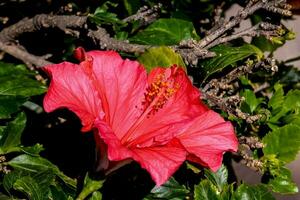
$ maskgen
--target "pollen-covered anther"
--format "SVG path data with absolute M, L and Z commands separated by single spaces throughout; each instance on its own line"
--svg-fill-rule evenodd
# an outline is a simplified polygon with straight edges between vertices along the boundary
M 150 110 L 149 114 L 153 114 L 163 107 L 170 97 L 172 97 L 175 92 L 179 89 L 179 85 L 178 84 L 174 84 L 171 80 L 165 80 L 165 77 L 162 75 L 158 75 L 155 81 L 148 86 L 144 95 L 144 99 L 142 103 L 144 107 L 146 110 L 149 106 L 151 110 Z

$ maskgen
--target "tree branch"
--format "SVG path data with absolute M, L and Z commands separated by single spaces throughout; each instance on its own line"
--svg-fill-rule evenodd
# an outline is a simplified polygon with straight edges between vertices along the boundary
M 285 4 L 277 4 L 275 0 L 271 1 L 261 0 L 257 1 L 251 0 L 245 8 L 241 11 L 231 20 L 219 25 L 219 28 L 211 32 L 211 34 L 198 41 L 192 40 L 182 41 L 179 45 L 169 46 L 181 55 L 186 62 L 196 65 L 199 59 L 215 56 L 215 54 L 207 50 L 211 47 L 226 42 L 230 41 L 251 33 L 251 35 L 264 34 L 272 34 L 270 31 L 266 32 L 260 31 L 256 32 L 255 28 L 250 28 L 250 33 L 245 33 L 248 31 L 241 32 L 231 36 L 221 37 L 224 33 L 237 25 L 244 19 L 259 9 L 264 9 L 284 15 L 289 15 L 291 14 Z M 67 34 L 71 34 L 79 37 L 79 30 L 87 27 L 87 16 L 76 16 L 52 15 L 40 14 L 30 19 L 26 18 L 4 29 L 0 33 L 0 38 L 2 50 L 19 59 L 26 63 L 30 63 L 38 66 L 42 63 L 50 63 L 41 57 L 32 55 L 22 49 L 18 49 L 18 45 L 11 45 L 21 34 L 25 33 L 38 31 L 44 28 L 58 28 Z M 102 49 L 112 49 L 118 51 L 123 51 L 129 53 L 142 53 L 147 49 L 154 46 L 148 45 L 131 44 L 126 41 L 117 40 L 109 36 L 105 29 L 98 27 L 98 30 L 89 30 L 88 36 L 98 43 Z M 142 9 L 136 14 L 123 20 L 128 21 L 139 19 L 142 16 L 155 14 L 159 8 L 159 6 L 154 9 Z M 17 51 L 12 51 L 11 49 L 15 49 Z
M 269 23 L 262 22 L 262 23 L 257 24 L 254 26 L 246 29 L 234 34 L 227 36 L 220 37 L 215 40 L 205 47 L 208 49 L 210 49 L 210 48 L 218 45 L 221 44 L 246 36 L 252 37 L 265 36 L 266 38 L 270 38 L 272 36 L 279 36 L 279 34 L 278 30 L 281 29 L 281 26 L 277 26 Z
M 34 17 L 29 19 L 25 18 L 15 24 L 3 29 L 0 33 L 0 39 L 3 43 L 12 42 L 17 38 L 24 33 L 25 33 L 35 32 L 40 30 L 43 28 L 58 28 L 68 34 L 73 33 L 74 33 L 73 28 L 82 28 L 86 24 L 87 18 L 86 16 L 77 16 L 53 15 L 39 14 L 41 15 L 37 15 Z
M 204 48 L 216 39 L 221 36 L 227 31 L 233 28 L 239 24 L 241 23 L 241 21 L 245 19 L 256 11 L 260 9 L 264 9 L 269 11 L 271 12 L 278 13 L 285 16 L 290 16 L 292 15 L 291 11 L 288 10 L 291 8 L 284 6 L 287 4 L 276 4 L 276 0 L 271 1 L 265 0 L 258 1 L 250 0 L 246 7 L 237 13 L 237 15 L 235 16 L 230 20 L 222 24 L 218 28 L 214 28 L 215 31 L 211 32 L 209 31 L 211 34 L 205 37 L 197 43 L 195 45 L 199 48 Z M 276 7 L 278 6 L 282 6 L 284 8 Z M 211 44 L 210 47 L 212 47 Z
M 23 61 L 25 64 L 30 65 L 32 64 L 36 66 L 43 66 L 47 65 L 52 64 L 52 63 L 46 60 L 42 57 L 36 56 L 29 53 L 25 50 L 23 50 L 19 47 L 15 45 L 7 45 L 0 41 L 0 50 L 1 50 L 11 55 L 12 55 L 18 59 Z
M 92 38 L 95 42 L 99 42 L 100 47 L 103 49 L 108 49 L 112 50 L 123 51 L 129 53 L 142 53 L 147 49 L 151 47 L 152 46 L 147 45 L 131 44 L 123 40 L 118 40 L 111 37 L 109 35 L 105 29 L 100 27 L 98 27 L 98 30 L 94 31 L 95 30 L 90 30 L 88 34 L 88 36 Z

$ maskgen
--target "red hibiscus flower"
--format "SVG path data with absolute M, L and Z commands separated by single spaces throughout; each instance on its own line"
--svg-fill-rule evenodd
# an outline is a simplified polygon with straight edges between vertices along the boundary
M 44 100 L 44 109 L 49 112 L 61 107 L 65 107 L 76 113 L 81 120 L 83 126 L 82 131 L 89 131 L 94 127 L 96 139 L 98 144 L 104 143 L 109 161 L 122 161 L 128 159 L 133 159 L 149 172 L 157 185 L 163 184 L 179 167 L 186 159 L 198 163 L 215 171 L 220 167 L 224 151 L 236 151 L 238 144 L 231 122 L 225 122 L 221 116 L 208 108 L 200 101 L 200 92 L 192 84 L 182 68 L 174 66 L 170 68 L 156 68 L 148 75 L 142 65 L 135 61 L 123 60 L 118 53 L 111 51 L 96 51 L 84 52 L 83 48 L 78 48 L 74 55 L 81 61 L 80 65 L 67 62 L 48 66 L 44 68 L 52 79 L 48 92 Z

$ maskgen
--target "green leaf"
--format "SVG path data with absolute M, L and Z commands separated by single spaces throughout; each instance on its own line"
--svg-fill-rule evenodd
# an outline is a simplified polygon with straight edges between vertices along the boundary
M 193 39 L 191 38 L 198 39 L 198 35 L 197 35 L 193 25 L 191 22 L 179 19 L 171 18 L 167 19 L 159 19 L 142 31 L 138 32 L 136 35 L 129 39 L 132 43 L 142 44 L 149 45 L 174 45 L 180 43 L 182 40 Z
M 275 91 L 273 95 L 269 101 L 268 104 L 269 107 L 273 109 L 271 110 L 275 110 L 279 108 L 283 108 L 282 107 L 284 100 L 284 93 L 282 85 L 278 83 L 277 83 L 274 85 L 274 89 Z
M 13 171 L 5 175 L 3 179 L 3 186 L 6 191 L 6 192 L 10 194 L 10 191 L 13 187 L 13 185 L 16 181 L 18 179 L 27 175 L 29 175 L 19 170 L 13 170 Z
M 14 189 L 26 194 L 29 199 L 34 200 L 43 200 L 47 199 L 47 196 L 44 196 L 43 193 L 42 189 L 40 188 L 38 183 L 32 178 L 27 176 L 28 177 L 23 177 L 17 180 L 14 184 Z
M 0 154 L 6 154 L 15 151 L 19 151 L 19 146 L 21 142 L 21 136 L 26 124 L 26 117 L 25 113 L 21 112 L 23 113 L 18 114 L 16 118 L 12 121 L 8 123 L 8 124 L 4 130 L 2 136 L 0 140 Z
M 193 173 L 198 174 L 201 172 L 201 169 L 200 169 L 196 166 L 194 164 L 190 163 L 187 161 L 185 162 L 186 164 L 187 169 L 189 169 L 193 171 Z
M 27 97 L 41 94 L 45 92 L 47 88 L 43 85 L 42 85 L 37 81 L 32 79 L 27 76 L 23 75 L 18 75 L 14 74 L 12 75 L 0 76 L 0 96 L 18 96 Z
M 61 188 L 51 185 L 50 188 L 49 200 L 50 199 L 56 200 L 54 199 L 63 200 L 67 200 L 68 198 L 68 196 L 66 194 Z
M 221 194 L 219 195 L 221 195 L 221 199 L 224 200 L 231 200 L 233 199 L 234 189 L 234 185 L 232 184 L 228 185 L 228 184 L 224 186 Z
M 0 77 L 6 76 L 14 74 L 15 75 L 21 75 L 32 76 L 34 75 L 31 71 L 27 70 L 25 65 L 17 65 L 10 63 L 8 63 L 0 62 Z
M 2 135 L 3 133 L 6 127 L 7 126 L 0 126 L 0 139 L 1 141 Z
M 252 45 L 248 44 L 238 47 L 234 47 L 223 45 L 219 45 L 211 49 L 210 50 L 216 53 L 216 56 L 212 58 L 208 59 L 205 60 L 199 63 L 203 68 L 204 72 L 206 73 L 204 79 L 217 72 L 220 71 L 226 67 L 231 65 L 235 65 L 237 61 L 243 60 L 244 59 L 252 55 L 256 55 L 257 58 L 260 59 L 263 57 L 263 53 L 256 47 Z
M 282 127 L 278 128 L 269 133 L 263 138 L 263 144 L 264 142 L 265 146 L 263 149 L 264 154 L 267 155 L 271 155 L 273 154 L 277 156 L 277 158 L 285 162 L 290 162 L 294 160 L 297 154 L 300 149 L 300 126 L 292 124 Z
M 32 156 L 38 156 L 40 152 L 44 150 L 43 146 L 40 144 L 36 144 L 33 146 L 25 147 L 21 147 L 21 151 L 23 151 L 23 152 Z
M 0 200 L 14 200 L 14 198 L 8 196 L 0 192 Z
M 61 182 L 62 181 L 55 181 L 50 187 L 49 199 L 53 199 L 54 200 L 58 199 L 67 200 L 74 200 L 76 195 L 78 191 L 76 189 L 78 188 L 73 188 L 69 187 Z
M 222 165 L 217 172 L 213 173 L 213 172 L 207 169 L 205 169 L 205 174 L 204 174 L 210 182 L 214 184 L 217 188 L 219 192 L 222 192 L 224 186 L 225 187 L 227 184 L 228 172 L 227 168 L 223 165 Z
M 138 10 L 141 6 L 141 4 L 140 0 L 123 0 L 123 2 L 124 6 L 127 11 L 129 15 L 131 15 L 137 12 Z
M 185 199 L 189 191 L 187 190 L 185 186 L 181 185 L 172 177 L 171 177 L 166 183 L 159 187 L 155 187 L 150 191 L 152 192 L 143 199 L 146 200 L 152 200 L 156 199 L 167 200 L 180 200 Z
M 26 69 L 25 65 L 17 65 L 6 63 L 0 62 L 0 119 L 9 118 L 11 114 L 17 112 L 19 108 L 30 96 L 39 95 L 46 91 L 46 86 L 41 84 L 41 83 L 34 79 L 34 73 Z
M 268 182 L 268 186 L 270 187 L 273 192 L 281 193 L 282 194 L 294 194 L 298 192 L 298 188 L 297 186 L 292 180 L 291 172 L 286 168 L 285 167 L 281 167 L 280 170 L 275 177 Z
M 293 114 L 293 112 L 297 114 L 298 113 L 300 112 L 300 90 L 290 90 L 286 96 L 285 97 L 284 101 L 281 105 L 281 108 L 278 104 L 278 107 L 274 110 L 272 110 L 272 114 L 273 114 L 269 121 L 270 123 L 274 124 L 278 124 L 280 119 L 283 117 L 290 118 L 296 117 L 294 116 L 287 116 L 287 113 L 289 113 Z M 293 111 L 292 113 L 290 112 Z
M 162 47 L 152 48 L 151 48 L 141 55 L 138 59 L 139 62 L 143 64 L 148 72 L 149 72 L 155 67 L 169 67 L 175 64 L 182 67 L 186 70 L 185 64 L 184 63 L 180 55 L 176 53 L 170 48 L 163 46 Z
M 221 200 L 221 197 L 218 192 L 216 187 L 208 180 L 202 180 L 199 184 L 195 186 L 194 191 L 194 199 L 197 200 Z
M 252 90 L 248 89 L 246 89 L 241 92 L 241 97 L 242 95 L 245 99 L 245 100 L 242 105 L 243 111 L 250 113 L 253 113 L 257 107 L 262 101 L 256 98 L 255 94 Z M 246 103 L 246 107 L 245 105 Z
M 234 200 L 276 200 L 268 190 L 266 186 L 262 185 L 250 186 L 243 184 L 241 185 L 240 185 L 234 194 Z
M 291 90 L 287 93 L 286 98 L 284 104 L 286 104 L 286 106 L 293 108 L 299 108 L 300 106 L 300 90 Z
M 14 113 L 18 111 L 20 106 L 25 102 L 26 102 L 27 98 L 26 97 L 16 96 L 1 96 L 0 94 L 0 119 L 9 118 L 10 118 L 12 113 Z
M 21 191 L 21 192 L 26 194 L 29 198 L 30 199 L 48 199 L 47 196 L 49 193 L 49 186 L 54 182 L 54 178 L 55 176 L 53 172 L 54 171 L 42 171 L 38 173 L 33 173 L 26 171 L 19 170 L 15 170 L 5 175 L 3 181 L 3 185 L 5 189 L 9 194 L 11 189 L 13 189 Z
M 53 170 L 56 175 L 60 178 L 69 186 L 73 188 L 76 188 L 76 181 L 68 177 L 61 172 L 56 166 L 46 159 L 43 158 L 38 156 L 32 156 L 24 154 L 23 154 L 14 158 L 8 162 L 9 165 L 16 169 L 32 172 L 36 173 L 40 171 L 44 171 Z
M 55 172 L 59 171 L 58 170 L 58 168 L 49 161 L 41 157 L 37 156 L 36 157 L 24 154 L 23 154 L 14 158 L 8 162 L 9 165 L 16 169 L 18 169 L 26 171 L 38 173 L 39 171 L 52 170 Z
M 89 200 L 102 200 L 102 194 L 98 191 L 94 192 L 93 191 L 91 198 L 90 196 Z
M 276 37 L 269 37 L 268 40 L 265 36 L 261 36 L 252 38 L 252 43 L 263 51 L 273 52 L 278 48 L 283 45 L 286 41 L 286 40 L 290 40 L 294 39 L 295 35 L 295 33 L 289 30 L 282 29 L 280 30 L 276 30 L 276 33 L 280 36 Z M 252 24 L 256 24 L 262 21 L 263 21 L 263 17 L 257 14 L 253 15 L 251 17 Z
M 297 191 L 299 191 L 297 186 L 292 180 L 281 177 L 277 177 L 273 179 L 268 183 L 268 185 L 274 193 L 275 192 L 283 194 L 294 194 L 299 192 Z
M 252 43 L 253 44 L 259 48 L 263 51 L 273 52 L 280 47 L 284 45 L 287 40 L 293 40 L 294 38 L 295 33 L 291 31 L 288 31 L 281 36 L 275 37 L 271 37 L 268 39 L 263 36 L 255 37 L 253 38 Z
M 115 7 L 119 4 L 108 2 L 108 1 L 103 4 L 103 5 L 99 7 L 95 10 L 94 14 L 89 14 L 89 17 L 90 21 L 98 25 L 106 24 L 110 24 L 113 25 L 114 29 L 118 29 L 117 30 L 127 25 L 128 24 L 124 22 L 118 18 L 117 14 L 108 11 L 109 9 L 109 7 Z
M 88 197 L 88 196 L 101 188 L 105 180 L 94 180 L 91 178 L 90 178 L 88 174 L 85 176 L 84 185 L 84 186 L 82 190 L 76 199 L 77 200 L 83 200 Z M 101 197 L 102 199 L 102 194 Z

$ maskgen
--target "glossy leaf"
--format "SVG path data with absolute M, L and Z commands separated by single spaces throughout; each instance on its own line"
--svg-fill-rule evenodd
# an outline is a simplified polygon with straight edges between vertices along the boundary
M 189 191 L 187 190 L 185 186 L 181 185 L 172 177 L 166 182 L 166 183 L 159 187 L 155 187 L 150 191 L 152 192 L 143 199 L 146 200 L 153 200 L 157 199 L 166 200 L 180 200 L 185 199 Z
M 293 112 L 298 113 L 299 113 L 300 107 L 300 90 L 290 90 L 284 98 L 284 100 L 281 104 L 281 106 L 278 105 L 278 107 L 276 109 L 272 110 L 272 114 L 273 114 L 269 121 L 269 122 L 274 124 L 278 124 L 280 119 L 283 117 L 288 117 L 287 114 L 293 114 Z
M 194 199 L 197 200 L 213 200 L 211 199 L 218 200 L 222 200 L 220 195 L 218 195 L 218 193 L 217 189 L 210 181 L 206 180 L 202 180 L 199 184 L 195 186 L 194 191 Z
M 141 2 L 138 0 L 123 0 L 123 2 L 124 6 L 127 11 L 129 15 L 131 15 L 137 12 L 137 11 L 141 6 Z
M 243 184 L 241 185 L 240 185 L 234 194 L 234 200 L 276 200 L 268 190 L 266 186 L 262 185 L 251 186 Z
M 12 200 L 14 199 L 0 192 L 0 200 Z
M 277 158 L 285 162 L 290 162 L 294 160 L 297 154 L 300 149 L 300 126 L 292 124 L 282 127 L 278 128 L 269 133 L 263 138 L 263 144 L 264 142 L 265 146 L 263 149 L 264 154 L 267 155 L 271 155 L 273 154 L 277 156 Z
M 27 97 L 41 94 L 45 92 L 46 91 L 46 87 L 42 85 L 37 81 L 30 78 L 29 77 L 22 74 L 18 75 L 19 74 L 11 74 L 13 75 L 0 76 L 1 81 L 0 84 L 0 96 L 18 96 Z
M 169 19 L 159 19 L 142 31 L 138 32 L 136 35 L 131 38 L 130 37 L 130 42 L 139 44 L 152 45 L 172 45 L 179 44 L 182 40 L 193 39 L 191 38 L 198 39 L 198 35 L 197 35 L 193 25 L 191 22 L 179 19 L 171 18 Z
M 76 182 L 72 179 L 68 177 L 61 172 L 59 170 L 56 166 L 49 161 L 41 157 L 36 156 L 32 156 L 24 154 L 14 158 L 8 162 L 9 165 L 16 169 L 28 171 L 37 173 L 41 171 L 47 171 L 51 170 L 68 185 L 71 187 L 76 188 Z
M 213 172 L 207 169 L 205 169 L 205 174 L 204 174 L 207 179 L 216 186 L 220 193 L 227 184 L 228 172 L 227 168 L 223 165 L 222 165 L 217 172 L 213 173 Z
M 98 191 L 94 192 L 93 191 L 91 198 L 90 196 L 89 200 L 102 200 L 102 194 Z
M 216 56 L 212 58 L 208 59 L 205 60 L 199 63 L 200 65 L 203 69 L 205 73 L 206 73 L 204 77 L 205 79 L 211 75 L 225 68 L 225 67 L 235 65 L 237 61 L 243 60 L 244 59 L 252 55 L 254 55 L 259 59 L 263 58 L 263 53 L 256 47 L 252 45 L 248 44 L 238 47 L 234 47 L 223 45 L 219 45 L 211 49 L 210 50 L 216 53 Z
M 268 184 L 268 185 L 274 193 L 275 192 L 283 194 L 294 194 L 298 192 L 298 188 L 296 184 L 293 182 L 291 172 L 285 167 L 280 167 L 279 169 L 274 176 L 274 178 L 269 181 Z
M 39 95 L 46 91 L 46 86 L 43 85 L 34 78 L 34 73 L 26 69 L 25 65 L 15 65 L 13 64 L 0 62 L 0 119 L 9 118 L 11 114 L 17 112 L 19 108 L 30 96 Z
M 300 90 L 291 90 L 287 93 L 286 98 L 284 104 L 287 106 L 294 108 L 296 107 L 299 108 L 300 106 L 300 98 L 299 100 L 300 94 Z
M 44 150 L 44 147 L 40 144 L 36 144 L 33 146 L 25 147 L 21 147 L 20 151 L 21 150 L 23 152 L 32 156 L 38 156 L 40 152 Z
M 8 63 L 0 62 L 0 77 L 11 75 L 23 75 L 30 76 L 34 75 L 31 71 L 27 70 L 25 65 L 17 65 L 10 63 Z
M 281 84 L 277 83 L 276 85 L 275 83 L 274 90 L 275 90 L 273 95 L 269 101 L 268 104 L 269 108 L 270 107 L 274 110 L 279 109 L 277 108 L 282 108 L 282 107 L 284 100 L 284 93 L 283 88 Z
M 193 173 L 198 174 L 201 172 L 201 169 L 197 166 L 192 163 L 191 163 L 187 161 L 185 162 L 186 164 L 187 169 L 189 169 L 193 171 Z
M 162 46 L 163 47 L 152 48 L 148 50 L 144 53 L 138 58 L 138 61 L 143 64 L 148 72 L 149 72 L 155 67 L 169 67 L 175 64 L 182 67 L 186 70 L 185 64 L 184 63 L 180 55 L 176 53 L 170 48 Z
M 13 121 L 9 122 L 5 129 L 4 130 L 2 136 L 0 140 L 0 154 L 6 154 L 15 151 L 19 151 L 19 146 L 21 142 L 21 136 L 26 124 L 26 117 L 25 113 L 21 113 L 17 115 L 17 116 Z
M 78 194 L 77 200 L 83 200 L 101 188 L 104 182 L 104 180 L 94 180 L 87 175 L 89 174 L 87 174 L 84 181 L 84 186 L 82 190 L 79 195 Z M 99 196 L 98 194 L 97 197 Z
M 1 138 L 3 133 L 6 127 L 7 126 L 0 126 L 0 140 Z
M 54 175 L 53 171 L 42 171 L 38 173 L 32 173 L 27 171 L 19 170 L 15 170 L 4 176 L 3 183 L 5 189 L 9 194 L 12 189 L 17 190 L 27 195 L 29 199 L 48 199 L 49 190 L 49 186 L 54 182 Z
M 49 198 L 54 200 L 57 199 L 67 200 L 68 198 L 67 194 L 61 189 L 62 188 L 56 187 L 51 185 L 50 187 L 50 191 Z
M 0 94 L 0 119 L 9 118 L 11 117 L 11 114 L 16 112 L 20 109 L 19 108 L 27 99 L 26 97 L 16 96 L 1 96 Z
M 264 36 L 255 37 L 252 39 L 252 43 L 263 51 L 273 52 L 278 48 L 282 46 L 286 41 L 287 40 L 291 40 L 294 38 L 293 35 L 296 34 L 291 31 L 282 29 L 281 30 L 277 30 L 277 34 L 280 34 L 280 36 L 276 37 L 271 37 L 267 38 Z M 256 24 L 262 21 L 264 17 L 260 15 L 256 14 L 251 16 L 251 20 L 253 24 Z
M 257 107 L 262 101 L 260 99 L 256 98 L 256 97 L 255 93 L 251 90 L 250 89 L 246 89 L 241 92 L 241 96 L 245 98 L 245 100 L 242 105 L 243 111 L 250 113 L 253 113 Z
M 37 172 L 47 170 L 52 170 L 56 172 L 58 171 L 58 168 L 49 161 L 41 157 L 35 157 L 24 154 L 19 156 L 18 156 L 9 161 L 8 164 L 14 168 L 31 172 Z
M 119 4 L 112 3 L 110 2 L 106 2 L 95 10 L 94 14 L 90 14 L 89 17 L 90 20 L 98 25 L 107 24 L 115 25 L 114 26 L 115 29 L 118 28 L 126 26 L 126 23 L 119 19 L 117 15 L 114 13 L 108 11 L 109 7 L 115 7 Z
M 16 181 L 18 179 L 27 175 L 29 175 L 25 173 L 20 170 L 15 170 L 9 173 L 4 176 L 3 181 L 2 183 L 4 188 L 6 191 L 6 192 L 10 194 L 10 191 L 13 187 L 13 185 Z
M 43 200 L 48 199 L 46 198 L 48 197 L 44 196 L 43 191 L 39 186 L 39 184 L 32 178 L 28 176 L 18 179 L 14 184 L 14 189 L 26 194 L 28 198 L 28 199 L 35 200 Z

